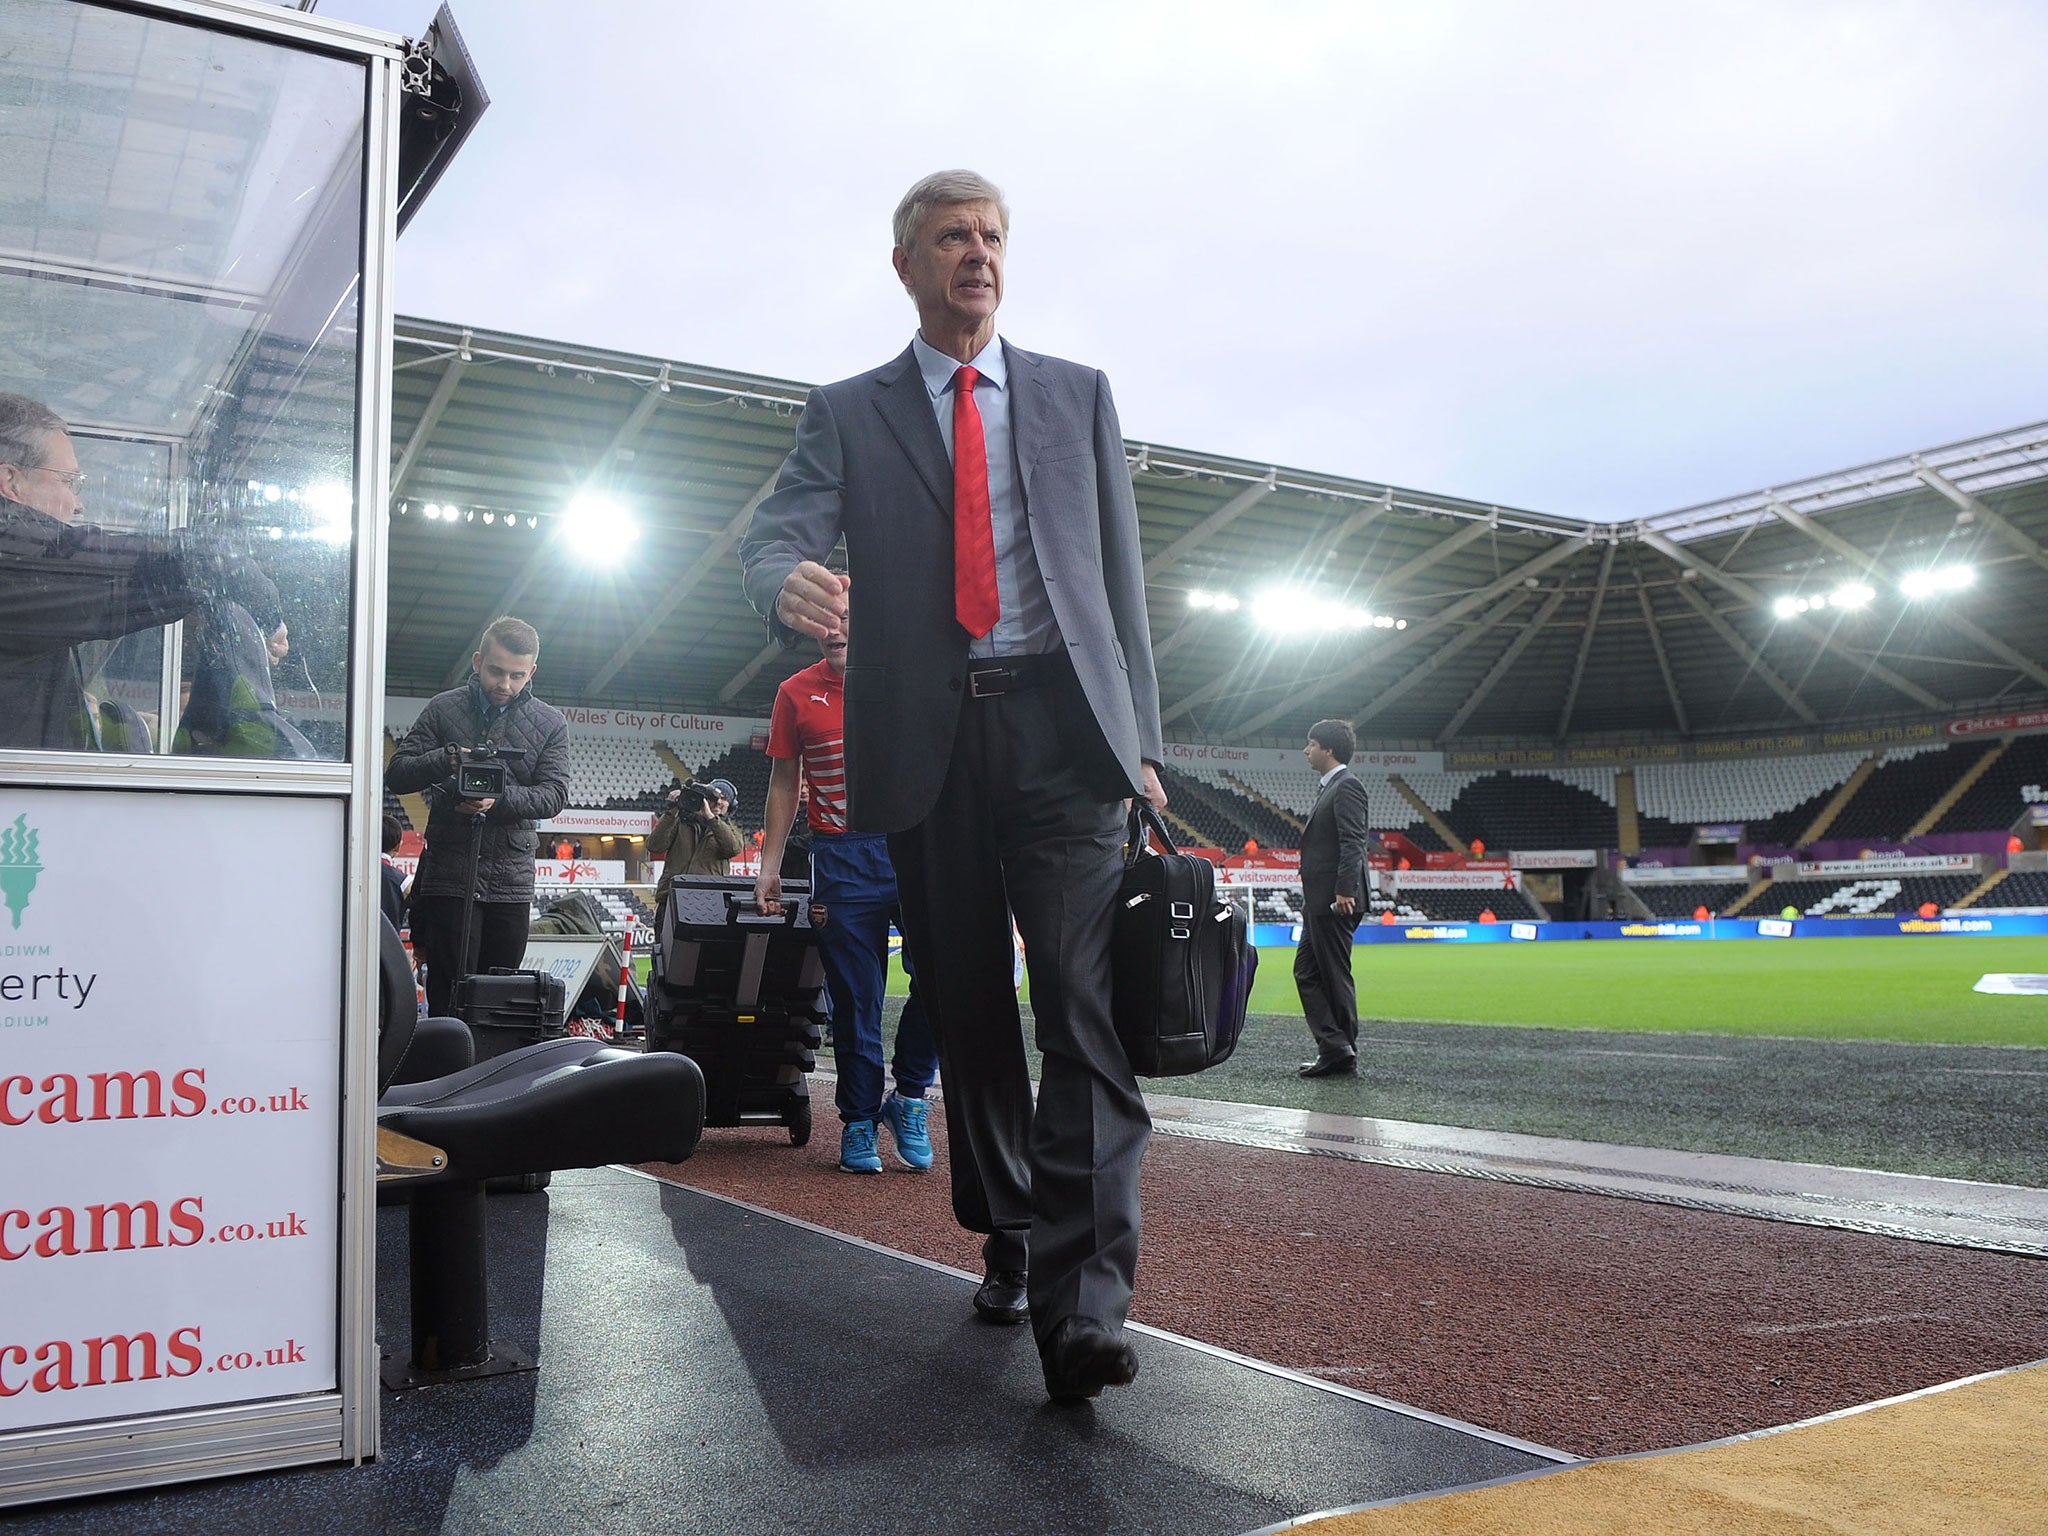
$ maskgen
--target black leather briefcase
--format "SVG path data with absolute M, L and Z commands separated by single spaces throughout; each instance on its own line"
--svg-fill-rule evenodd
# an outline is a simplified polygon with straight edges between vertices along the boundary
M 1127 829 L 1126 859 L 1111 930 L 1113 1023 L 1135 1073 L 1146 1076 L 1190 1075 L 1221 1063 L 1233 1053 L 1241 1033 L 1257 962 L 1244 912 L 1217 892 L 1214 867 L 1206 859 L 1178 852 L 1163 821 L 1145 800 L 1134 801 Z M 1149 846 L 1155 836 L 1164 852 Z

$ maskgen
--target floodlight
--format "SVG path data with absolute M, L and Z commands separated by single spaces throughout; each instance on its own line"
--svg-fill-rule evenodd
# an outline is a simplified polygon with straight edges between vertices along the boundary
M 1262 593 L 1253 600 L 1253 616 L 1262 627 L 1284 634 L 1309 634 L 1387 626 L 1368 610 L 1323 598 L 1299 589 L 1275 588 Z
M 319 520 L 310 531 L 312 537 L 334 544 L 347 544 L 353 537 L 352 518 L 354 499 L 349 486 L 337 480 L 316 482 L 299 494 L 300 503 L 315 514 Z
M 1915 599 L 1944 592 L 1961 590 L 1973 584 L 1976 574 L 1974 567 L 1958 564 L 1943 567 L 1926 569 L 1909 573 L 1901 580 L 1900 589 L 1905 596 Z
M 1210 609 L 1214 607 L 1215 601 L 1214 595 L 1208 592 L 1200 590 L 1190 590 L 1186 595 L 1186 600 L 1189 607 L 1197 609 Z
M 1285 634 L 1301 633 L 1315 626 L 1307 611 L 1308 606 L 1303 594 L 1283 589 L 1270 589 L 1255 596 L 1252 602 L 1252 617 L 1263 628 Z
M 1789 619 L 1794 617 L 1807 606 L 1797 598 L 1792 596 L 1784 596 L 1777 599 L 1773 605 L 1773 612 L 1779 619 Z
M 1864 607 L 1874 600 L 1875 594 L 1873 589 L 1860 583 L 1849 583 L 1835 590 L 1829 599 L 1833 606 L 1839 609 L 1855 609 Z
M 578 557 L 592 564 L 614 564 L 640 536 L 639 525 L 620 504 L 600 495 L 585 493 L 575 498 L 565 510 L 560 536 Z

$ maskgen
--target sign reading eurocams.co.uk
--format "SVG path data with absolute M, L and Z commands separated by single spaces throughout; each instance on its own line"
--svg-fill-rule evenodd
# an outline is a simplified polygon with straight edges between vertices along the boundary
M 0 1432 L 334 1389 L 336 1365 L 343 807 L 338 800 L 81 790 L 0 790 L 0 1246 Z

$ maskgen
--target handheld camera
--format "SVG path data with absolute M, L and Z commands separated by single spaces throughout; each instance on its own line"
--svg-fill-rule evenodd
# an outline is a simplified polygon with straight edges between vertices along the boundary
M 508 766 L 525 756 L 523 749 L 487 745 L 461 750 L 456 763 L 455 780 L 458 799 L 465 800 L 495 799 L 505 794 Z

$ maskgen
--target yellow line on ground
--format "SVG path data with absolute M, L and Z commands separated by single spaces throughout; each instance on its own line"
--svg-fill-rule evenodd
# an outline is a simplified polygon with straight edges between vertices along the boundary
M 2048 1521 L 2048 1365 L 2036 1364 L 1763 1434 L 1674 1451 L 1592 1462 L 1499 1484 L 1302 1521 L 1287 1528 L 1292 1536 L 1682 1536 L 1923 1536 L 1936 1531 L 1971 1536 L 2040 1536 Z

